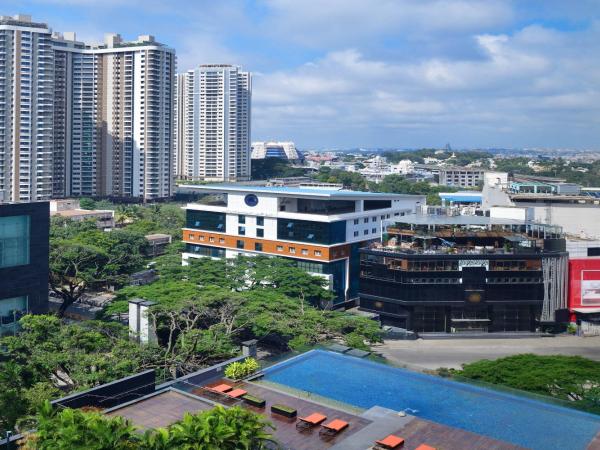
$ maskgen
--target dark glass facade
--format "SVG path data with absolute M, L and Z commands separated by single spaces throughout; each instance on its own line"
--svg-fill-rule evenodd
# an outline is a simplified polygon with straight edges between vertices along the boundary
M 192 229 L 222 232 L 226 232 L 226 219 L 224 213 L 212 212 L 207 211 L 189 210 L 186 211 L 186 227 Z
M 288 219 L 283 219 L 279 218 L 277 222 L 277 236 L 279 240 L 294 241 L 329 245 L 344 242 L 346 237 L 346 221 L 341 221 L 329 223 Z
M 333 302 L 334 306 L 345 302 L 346 298 L 345 290 L 346 272 L 346 260 L 342 260 L 329 263 L 324 263 L 301 260 L 294 260 L 297 261 L 298 267 L 305 271 L 320 274 L 332 275 L 332 290 L 336 297 Z
M 20 317 L 27 312 L 36 313 L 44 313 L 48 311 L 48 270 L 49 248 L 49 205 L 46 201 L 35 203 L 11 204 L 0 204 L 0 335 L 14 333 L 18 330 L 17 322 Z
M 186 252 L 208 257 L 213 257 L 218 258 L 225 257 L 225 250 L 217 247 L 206 246 L 186 243 Z
M 451 332 L 534 331 L 538 327 L 544 295 L 542 257 L 564 256 L 560 252 L 505 255 L 419 255 L 404 253 L 388 253 L 362 249 L 361 253 L 360 270 L 360 308 L 379 313 L 383 323 L 409 329 L 418 332 Z

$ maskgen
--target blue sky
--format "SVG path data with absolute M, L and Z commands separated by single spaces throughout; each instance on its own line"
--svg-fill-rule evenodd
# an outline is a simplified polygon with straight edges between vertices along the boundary
M 254 73 L 252 139 L 294 140 L 300 148 L 387 147 L 436 147 L 449 142 L 455 147 L 507 147 L 600 148 L 600 0 L 286 0 L 240 1 L 170 0 L 2 0 L 2 14 L 26 13 L 60 31 L 75 31 L 80 39 L 99 41 L 105 32 L 117 32 L 130 39 L 140 34 L 154 34 L 159 41 L 177 49 L 179 71 L 204 63 L 236 63 Z

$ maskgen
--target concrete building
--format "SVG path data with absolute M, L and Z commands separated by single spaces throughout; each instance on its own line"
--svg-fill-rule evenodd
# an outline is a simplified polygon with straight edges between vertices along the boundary
M 541 177 L 515 176 L 508 180 L 507 173 L 500 177 L 487 174 L 482 191 L 482 209 L 488 209 L 494 206 L 513 206 L 532 209 L 533 219 L 538 222 L 560 226 L 568 236 L 585 239 L 600 239 L 600 198 L 594 195 L 594 191 L 587 191 L 566 183 L 562 180 L 540 180 Z
M 55 64 L 55 133 L 57 140 L 54 165 L 57 173 L 64 171 L 64 178 L 55 179 L 54 196 L 82 196 L 133 197 L 151 200 L 170 197 L 173 189 L 174 76 L 176 63 L 174 50 L 156 42 L 153 36 L 143 35 L 133 42 L 126 42 L 117 34 L 107 34 L 102 45 L 89 45 L 77 41 L 74 33 L 55 33 L 53 37 Z
M 235 257 L 239 255 L 267 255 L 287 258 L 296 262 L 298 266 L 327 279 L 332 290 L 336 296 L 334 307 L 353 302 L 358 294 L 359 264 L 358 249 L 375 240 L 381 239 L 382 222 L 415 211 L 419 204 L 425 204 L 425 196 L 389 194 L 349 191 L 341 189 L 300 187 L 268 187 L 233 185 L 203 185 L 185 187 L 206 194 L 205 198 L 186 206 L 186 226 L 183 231 L 183 240 L 187 247 L 182 257 L 185 265 L 190 258 L 209 257 Z
M 26 15 L 17 15 L 13 17 L 0 16 L 0 201 L 36 201 L 50 199 L 53 191 L 53 119 L 54 62 L 51 41 L 51 32 L 46 24 L 32 22 L 31 17 Z
M 80 208 L 80 203 L 78 199 L 63 199 L 59 200 L 50 200 L 50 216 L 58 216 L 70 219 L 74 221 L 81 222 L 87 220 L 95 220 L 97 228 L 104 230 L 109 230 L 115 227 L 114 212 L 113 210 L 88 210 Z
M 295 146 L 294 142 L 278 142 L 272 141 L 266 142 L 253 142 L 251 146 L 252 150 L 251 159 L 279 158 L 294 161 L 298 161 L 302 159 L 302 156 Z
M 456 167 L 434 165 L 422 164 L 415 164 L 415 170 L 421 172 L 427 172 L 433 175 L 440 185 L 463 188 L 471 188 L 479 186 L 483 182 L 485 170 L 480 168 Z
M 25 313 L 44 313 L 48 311 L 49 242 L 49 219 L 48 202 L 33 202 L 29 203 L 0 204 L 0 336 L 17 333 L 18 329 L 18 321 Z
M 177 106 L 176 155 L 178 176 L 185 179 L 225 182 L 236 181 L 246 181 L 250 178 L 251 74 L 234 65 L 202 65 L 177 77 Z

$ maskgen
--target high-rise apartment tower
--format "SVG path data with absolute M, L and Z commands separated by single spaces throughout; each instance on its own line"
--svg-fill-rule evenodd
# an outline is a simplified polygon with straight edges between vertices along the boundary
M 177 175 L 185 179 L 214 181 L 248 181 L 250 176 L 251 89 L 251 74 L 231 65 L 203 65 L 178 76 L 176 113 L 177 117 L 176 143 Z

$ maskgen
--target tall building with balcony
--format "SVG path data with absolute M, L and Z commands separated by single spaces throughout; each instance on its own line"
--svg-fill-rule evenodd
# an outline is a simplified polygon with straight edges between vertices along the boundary
M 48 199 L 52 196 L 53 186 L 53 140 L 54 58 L 51 42 L 51 32 L 46 24 L 32 22 L 31 17 L 26 15 L 17 15 L 13 17 L 0 16 L 0 201 L 35 201 Z
M 236 66 L 228 65 L 202 65 L 194 69 L 178 76 L 178 90 L 176 111 L 177 117 L 177 142 L 176 153 L 178 161 L 178 170 L 185 172 L 179 175 L 186 179 L 222 182 L 246 181 L 250 179 L 251 89 L 251 74 Z
M 567 311 L 568 255 L 565 249 L 565 240 L 560 228 L 525 220 L 501 217 L 506 211 L 488 216 L 447 214 L 451 209 L 441 209 L 434 214 L 417 212 L 386 223 L 385 239 L 360 250 L 360 309 L 380 314 L 381 323 L 419 332 L 457 333 L 466 332 L 527 332 L 539 330 L 543 325 L 556 323 L 558 311 Z
M 182 256 L 184 264 L 192 258 L 208 257 L 231 258 L 240 255 L 265 255 L 290 259 L 309 272 L 325 278 L 336 297 L 333 307 L 355 302 L 358 292 L 359 268 L 359 249 L 374 241 L 381 240 L 382 222 L 416 211 L 417 205 L 426 203 L 424 196 L 360 192 L 329 188 L 297 187 L 265 187 L 217 184 L 213 185 L 186 186 L 186 188 L 206 195 L 201 200 L 186 205 L 186 226 L 183 231 L 183 240 L 187 248 Z
M 56 189 L 55 196 L 89 196 L 134 197 L 150 200 L 170 197 L 173 187 L 174 76 L 176 63 L 174 51 L 155 41 L 154 36 L 142 35 L 134 42 L 126 42 L 117 34 L 107 34 L 102 45 L 87 45 L 76 40 L 74 33 L 54 35 L 53 44 L 56 60 L 55 71 L 57 80 L 55 102 L 56 106 L 55 125 L 57 140 L 55 166 L 65 166 L 64 179 Z

